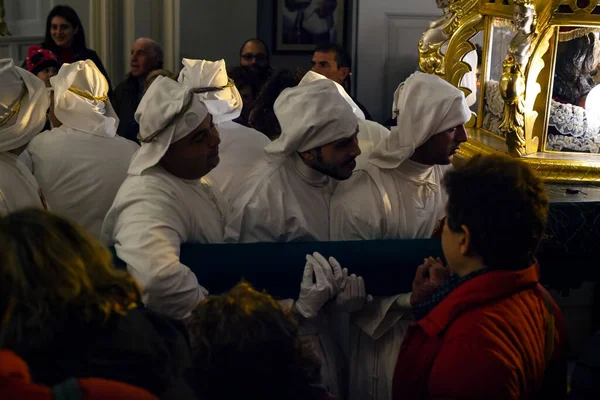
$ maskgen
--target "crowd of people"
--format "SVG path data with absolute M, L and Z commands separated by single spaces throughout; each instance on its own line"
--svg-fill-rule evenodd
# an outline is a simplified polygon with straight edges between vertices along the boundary
M 162 47 L 151 39 L 139 39 L 132 45 L 130 74 L 113 92 L 100 61 L 86 46 L 83 28 L 73 9 L 59 5 L 49 14 L 46 42 L 30 51 L 23 70 L 11 59 L 0 60 L 0 392 L 2 398 L 167 399 L 376 399 L 526 399 L 567 397 L 567 340 L 560 310 L 539 282 L 540 268 L 534 256 L 545 231 L 549 202 L 543 184 L 525 164 L 502 155 L 478 156 L 453 169 L 451 159 L 468 137 L 464 125 L 472 117 L 463 92 L 439 77 L 417 72 L 400 84 L 393 100 L 398 124 L 390 130 L 368 119 L 368 112 L 346 92 L 350 61 L 336 45 L 322 45 L 314 52 L 312 72 L 272 71 L 267 46 L 254 38 L 240 49 L 240 66 L 228 72 L 224 61 L 183 59 L 179 75 L 163 70 Z M 368 296 L 368 283 L 331 257 L 307 254 L 296 299 L 275 299 L 243 281 L 227 293 L 213 294 L 179 258 L 182 243 L 199 244 L 431 238 L 440 236 L 445 259 L 428 257 L 416 268 L 411 292 L 383 298 Z M 108 245 L 127 266 L 127 271 L 115 269 Z M 350 335 L 349 348 L 342 349 L 340 335 Z

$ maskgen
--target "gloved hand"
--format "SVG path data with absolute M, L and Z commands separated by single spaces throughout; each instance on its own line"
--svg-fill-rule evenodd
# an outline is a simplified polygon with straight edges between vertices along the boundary
M 314 253 L 313 256 L 309 255 L 306 256 L 307 261 L 304 271 L 299 298 L 296 303 L 296 308 L 301 315 L 306 318 L 312 318 L 316 317 L 321 308 L 330 300 L 334 298 L 340 291 L 340 283 L 343 279 L 343 275 L 338 263 L 333 267 L 318 253 Z
M 345 267 L 343 270 L 343 276 L 345 277 L 346 281 L 345 287 L 336 298 L 334 307 L 335 311 L 351 313 L 362 309 L 366 303 L 371 301 L 372 297 L 366 295 L 366 291 L 364 281 L 362 277 L 357 277 L 354 273 L 348 277 L 348 271 Z
M 442 260 L 440 258 L 434 259 L 430 257 L 424 260 L 424 263 L 417 268 L 416 275 L 412 286 L 413 290 L 410 300 L 412 306 L 418 305 L 431 296 L 446 280 L 449 276 L 449 272 L 447 268 L 443 266 Z

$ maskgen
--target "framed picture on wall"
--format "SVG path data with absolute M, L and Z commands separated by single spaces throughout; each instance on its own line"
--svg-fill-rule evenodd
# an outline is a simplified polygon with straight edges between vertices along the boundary
M 313 52 L 316 44 L 335 42 L 343 46 L 344 34 L 344 22 L 345 0 L 273 0 L 275 5 L 274 42 L 276 52 Z

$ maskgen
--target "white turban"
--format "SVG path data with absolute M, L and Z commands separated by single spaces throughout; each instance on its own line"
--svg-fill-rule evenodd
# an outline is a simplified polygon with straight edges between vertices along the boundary
M 295 152 L 304 152 L 333 142 L 341 139 L 350 137 L 356 133 L 358 125 L 358 120 L 348 103 L 341 97 L 333 81 L 324 79 L 284 90 L 277 99 L 274 105 L 274 111 L 281 127 L 281 136 L 266 147 L 265 151 L 269 154 L 289 155 Z
M 42 130 L 47 120 L 47 111 L 50 104 L 50 100 L 43 81 L 24 69 L 14 66 L 12 59 L 0 59 L 0 152 L 5 152 L 16 149 L 27 144 Z
M 67 127 L 99 136 L 114 137 L 117 131 L 119 120 L 108 98 L 109 84 L 92 60 L 86 60 L 68 64 L 63 64 L 57 75 L 50 79 L 54 94 L 54 113 L 59 121 Z
M 190 89 L 167 77 L 159 76 L 148 89 L 135 113 L 135 118 L 140 126 L 139 138 L 142 146 L 133 157 L 128 173 L 132 175 L 141 175 L 143 171 L 158 164 L 171 144 L 183 139 L 199 126 L 208 115 L 208 110 L 200 99 L 192 93 Z
M 213 62 L 202 60 L 195 60 L 183 58 L 182 63 L 184 66 L 178 78 L 179 82 L 191 88 L 196 92 L 200 90 L 209 90 L 203 93 L 197 93 L 197 95 L 203 102 L 212 116 L 215 124 L 218 124 L 236 119 L 240 116 L 242 110 L 243 104 L 241 96 L 238 90 L 233 83 L 228 77 L 224 60 Z
M 340 94 L 344 99 L 352 108 L 353 111 L 357 118 L 361 120 L 365 120 L 366 118 L 363 111 L 360 109 L 351 97 L 342 86 L 337 83 L 332 81 L 336 86 Z M 325 79 L 329 79 L 324 76 L 313 71 L 309 71 L 303 78 L 299 84 L 300 86 L 315 81 Z
M 368 162 L 384 169 L 392 169 L 397 167 L 413 155 L 414 151 L 435 135 L 468 122 L 472 117 L 463 92 L 441 78 L 434 75 L 416 72 L 400 85 L 395 94 L 394 102 L 397 106 L 398 114 L 396 127 L 392 127 L 390 136 L 375 147 L 369 158 Z

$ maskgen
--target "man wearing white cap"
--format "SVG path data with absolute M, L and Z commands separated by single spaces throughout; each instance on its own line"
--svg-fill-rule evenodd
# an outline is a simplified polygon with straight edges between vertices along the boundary
M 91 232 L 99 237 L 103 221 L 121 185 L 127 176 L 127 172 L 132 156 L 139 148 L 138 144 L 116 135 L 119 120 L 107 96 L 109 87 L 105 77 L 91 60 L 87 60 L 63 65 L 58 74 L 51 79 L 54 98 L 54 113 L 61 125 L 34 138 L 28 148 L 32 161 L 32 171 L 38 182 L 45 190 L 45 194 L 54 211 L 78 223 Z
M 247 175 L 231 203 L 232 217 L 226 229 L 226 242 L 266 242 L 329 241 L 329 203 L 337 181 L 347 179 L 351 176 L 356 164 L 355 158 L 361 153 L 357 143 L 358 121 L 352 109 L 340 95 L 334 83 L 328 80 L 318 80 L 307 84 L 284 90 L 275 102 L 274 110 L 282 129 L 281 136 L 265 148 L 268 157 L 256 165 L 254 169 Z
M 393 128 L 390 136 L 375 147 L 364 170 L 358 171 L 347 181 L 339 185 L 331 203 L 331 228 L 332 240 L 368 240 L 429 238 L 445 215 L 446 195 L 442 189 L 441 180 L 460 144 L 468 139 L 464 125 L 471 117 L 463 92 L 436 76 L 417 72 L 409 77 L 396 91 L 394 104 L 398 111 L 398 126 Z M 353 314 L 353 327 L 351 349 L 351 399 L 391 399 L 392 379 L 396 360 L 405 331 L 411 321 L 404 317 L 418 292 L 376 299 L 363 310 Z M 437 267 L 438 260 L 427 260 L 426 264 Z
M 19 160 L 19 155 L 24 151 L 28 144 L 43 128 L 46 122 L 46 113 L 50 103 L 48 93 L 43 82 L 34 75 L 27 71 L 13 65 L 13 59 L 1 59 L 0 64 L 0 216 L 27 207 L 46 207 L 43 195 L 34 177 L 24 164 Z
M 364 113 L 352 98 L 341 85 L 333 81 L 340 94 L 351 107 L 358 121 L 359 132 L 357 138 L 361 154 L 356 158 L 357 170 L 361 169 L 365 165 L 372 150 L 376 146 L 390 135 L 390 131 L 383 126 L 373 121 L 367 120 Z M 308 71 L 299 84 L 300 86 L 318 80 L 329 79 L 323 75 L 312 71 Z
M 143 288 L 143 300 L 147 307 L 176 319 L 186 318 L 208 292 L 199 284 L 195 275 L 189 268 L 180 262 L 180 245 L 185 242 L 212 243 L 222 242 L 227 211 L 218 188 L 204 176 L 219 164 L 219 134 L 205 105 L 190 89 L 168 78 L 160 76 L 150 87 L 140 103 L 135 115 L 140 127 L 139 139 L 142 147 L 134 156 L 128 171 L 129 175 L 121 187 L 102 227 L 102 236 L 105 242 L 114 246 L 118 257 L 128 265 L 128 269 Z
M 217 127 L 221 140 L 219 151 L 221 160 L 219 164 L 209 175 L 217 184 L 226 198 L 230 198 L 243 177 L 249 172 L 256 162 L 264 156 L 264 148 L 271 142 L 265 135 L 253 129 L 244 126 L 233 121 L 240 116 L 243 106 L 242 99 L 235 85 L 228 77 L 224 60 L 213 62 L 202 60 L 183 59 L 183 68 L 177 81 L 190 87 L 205 104 L 209 112 L 213 117 L 213 122 Z

